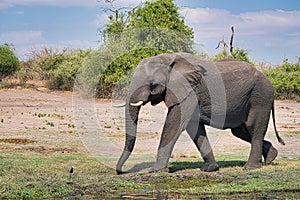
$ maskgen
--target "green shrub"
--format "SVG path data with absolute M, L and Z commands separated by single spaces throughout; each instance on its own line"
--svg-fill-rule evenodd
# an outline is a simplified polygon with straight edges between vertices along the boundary
M 96 97 L 101 98 L 111 98 L 114 91 L 112 90 L 117 89 L 121 93 L 117 96 L 125 96 L 127 89 L 128 84 L 129 86 L 131 74 L 138 64 L 145 58 L 161 54 L 162 53 L 167 53 L 168 51 L 159 50 L 154 48 L 145 48 L 131 51 L 123 55 L 112 61 L 99 77 L 99 82 L 97 86 L 96 93 Z
M 63 51 L 56 49 L 47 47 L 44 47 L 40 48 L 31 48 L 27 53 L 27 61 L 21 63 L 21 67 L 19 73 L 19 78 L 26 82 L 28 79 L 47 80 L 49 79 L 49 71 L 55 69 L 59 63 L 61 63 L 68 51 L 67 49 L 61 50 Z
M 272 83 L 275 89 L 276 93 L 276 98 L 279 99 L 290 99 L 300 101 L 300 59 L 295 63 L 293 63 L 285 62 L 281 65 L 271 69 L 263 71 L 263 72 L 269 79 Z
M 0 45 L 0 80 L 5 77 L 11 75 L 19 69 L 19 62 L 18 58 L 14 52 L 13 46 L 5 43 L 5 44 Z
M 175 4 L 173 0 L 158 0 L 156 1 L 148 1 L 138 6 L 133 10 L 126 12 L 114 12 L 114 9 L 106 9 L 112 12 L 109 17 L 109 21 L 100 32 L 105 42 L 102 46 L 99 51 L 94 54 L 85 65 L 87 66 L 80 72 L 81 91 L 86 89 L 89 95 L 93 92 L 93 88 L 96 89 L 95 97 L 110 98 L 115 87 L 120 87 L 117 89 L 122 97 L 126 91 L 126 87 L 130 81 L 128 73 L 132 72 L 142 59 L 163 53 L 178 52 L 184 51 L 187 52 L 194 52 L 193 32 L 192 29 L 185 25 L 184 18 L 180 15 L 179 8 Z
M 85 57 L 92 51 L 90 50 L 86 50 L 86 51 L 78 49 L 76 50 L 72 50 L 65 55 L 61 56 L 61 55 L 55 58 L 56 62 L 54 66 L 47 72 L 48 77 L 47 86 L 49 89 L 62 90 L 72 90 L 76 76 L 77 72 L 81 66 L 83 62 Z
M 231 58 L 239 59 L 240 60 L 253 64 L 250 60 L 248 54 L 246 50 L 242 49 L 237 49 L 232 52 L 232 54 L 230 54 L 225 49 L 223 50 L 218 54 L 212 57 L 212 60 L 219 60 Z
M 49 89 L 58 90 L 72 90 L 77 71 L 81 66 L 85 57 L 91 52 L 91 50 L 71 49 L 65 49 L 61 50 L 45 47 L 39 48 L 33 48 L 29 50 L 27 54 L 28 60 L 21 63 L 20 72 L 19 70 L 18 75 L 20 82 L 24 84 L 28 79 L 46 80 L 46 85 Z

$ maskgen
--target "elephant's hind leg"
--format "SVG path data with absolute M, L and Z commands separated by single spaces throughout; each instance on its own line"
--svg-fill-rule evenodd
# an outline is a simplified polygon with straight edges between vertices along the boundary
M 247 129 L 245 124 L 242 124 L 240 127 L 234 128 L 231 129 L 232 134 L 237 137 L 247 142 L 251 143 L 251 136 Z
M 277 149 L 273 147 L 271 143 L 269 141 L 265 141 L 264 139 L 263 143 L 263 147 L 262 152 L 265 162 L 266 165 L 272 164 L 270 163 L 277 157 L 278 153 Z
M 271 142 L 264 140 L 263 141 L 262 150 L 262 154 L 266 165 L 271 164 L 271 163 L 276 157 L 278 153 L 278 151 L 272 146 Z M 247 129 L 245 124 L 243 124 L 243 125 L 237 128 L 232 128 L 231 131 L 233 134 L 235 136 L 251 144 L 251 136 Z
M 268 126 L 269 119 L 270 115 L 270 110 L 262 107 L 257 107 L 259 108 L 251 108 L 249 114 L 248 119 L 246 123 L 246 128 L 248 131 L 251 137 L 251 149 L 249 158 L 244 168 L 245 169 L 252 169 L 259 168 L 262 166 L 261 162 L 261 158 L 263 151 L 263 142 Z
M 214 171 L 218 171 L 219 167 L 215 160 L 215 158 L 207 136 L 206 133 L 204 125 L 199 123 L 197 120 L 191 120 L 187 128 L 187 132 L 194 142 L 202 157 L 205 163 L 201 168 L 201 171 L 211 172 Z

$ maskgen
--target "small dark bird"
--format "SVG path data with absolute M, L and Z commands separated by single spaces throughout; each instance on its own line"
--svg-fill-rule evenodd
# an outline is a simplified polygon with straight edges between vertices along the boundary
M 70 175 L 71 174 L 74 172 L 74 168 L 72 166 L 69 171 Z

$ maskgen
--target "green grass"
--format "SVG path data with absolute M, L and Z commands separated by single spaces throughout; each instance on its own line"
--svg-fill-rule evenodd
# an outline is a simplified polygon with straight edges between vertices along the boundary
M 91 183 L 95 183 L 99 181 L 91 178 L 99 173 L 100 174 L 107 173 L 109 169 L 108 169 L 88 156 L 83 154 L 47 155 L 31 153 L 24 154 L 22 153 L 6 153 L 0 155 L 0 198 L 26 198 L 30 199 L 35 198 L 41 198 L 60 197 L 71 194 L 74 189 L 73 182 L 77 182 L 82 186 Z M 72 166 L 75 169 L 73 174 L 69 174 L 69 170 Z
M 211 173 L 203 173 L 197 168 L 204 163 L 191 159 L 180 159 L 175 162 L 171 162 L 170 167 L 171 173 L 132 173 L 116 176 L 114 170 L 106 167 L 88 155 L 84 154 L 47 154 L 33 153 L 3 152 L 0 157 L 0 198 L 21 198 L 25 199 L 40 198 L 67 198 L 73 196 L 79 196 L 83 195 L 92 197 L 107 196 L 105 197 L 118 196 L 128 194 L 148 194 L 153 195 L 164 194 L 169 196 L 185 198 L 200 195 L 239 195 L 243 194 L 264 193 L 273 194 L 277 192 L 298 192 L 294 194 L 299 196 L 300 188 L 300 162 L 297 160 L 277 160 L 273 165 L 265 166 L 259 170 L 247 171 L 242 170 L 244 161 L 237 158 L 229 159 L 219 158 L 220 171 Z M 69 171 L 72 166 L 75 172 L 70 175 Z

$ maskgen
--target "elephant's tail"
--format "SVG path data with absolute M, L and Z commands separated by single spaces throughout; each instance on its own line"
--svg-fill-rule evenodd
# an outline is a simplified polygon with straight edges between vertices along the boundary
M 275 114 L 274 103 L 273 101 L 272 108 L 272 115 L 274 128 L 275 132 L 278 142 L 282 144 L 282 145 L 286 145 L 285 144 L 284 140 L 280 137 L 276 127 L 275 120 Z

